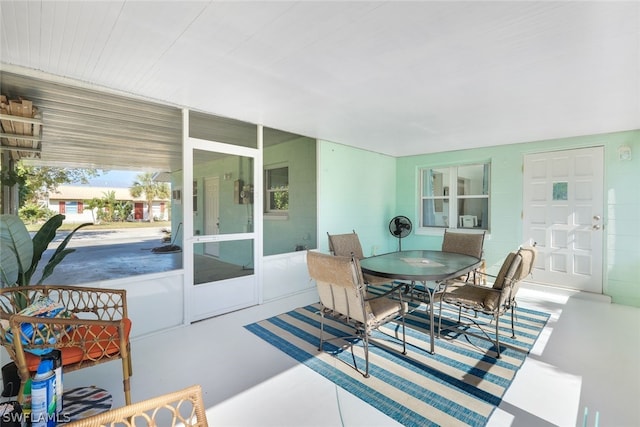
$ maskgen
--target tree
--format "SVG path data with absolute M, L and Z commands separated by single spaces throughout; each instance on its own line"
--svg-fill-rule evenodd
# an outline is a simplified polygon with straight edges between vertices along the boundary
M 96 211 L 98 211 L 98 220 L 102 219 L 101 218 L 101 214 L 100 212 L 104 205 L 104 201 L 99 198 L 95 197 L 90 200 L 86 201 L 85 202 L 86 207 L 90 209 L 92 214 L 93 222 L 96 223 Z
M 39 206 L 46 206 L 48 195 L 57 191 L 58 186 L 63 184 L 78 183 L 87 184 L 91 178 L 99 176 L 99 172 L 95 169 L 60 168 L 44 166 L 32 166 L 19 162 L 16 166 L 15 171 L 4 173 L 1 177 L 3 185 L 11 186 L 16 185 L 20 185 L 20 198 L 19 207 L 29 204 Z
M 170 190 L 167 183 L 154 181 L 152 173 L 147 172 L 142 174 L 137 175 L 137 179 L 130 188 L 130 194 L 134 197 L 139 197 L 144 195 L 147 205 L 148 218 L 150 222 L 154 222 L 153 213 L 153 201 L 159 199 L 168 199 L 170 194 Z
M 103 192 L 103 196 L 102 200 L 103 204 L 102 206 L 104 210 L 102 218 L 108 222 L 112 222 L 114 219 L 114 212 L 115 206 L 117 202 L 115 192 L 114 190 L 110 190 Z

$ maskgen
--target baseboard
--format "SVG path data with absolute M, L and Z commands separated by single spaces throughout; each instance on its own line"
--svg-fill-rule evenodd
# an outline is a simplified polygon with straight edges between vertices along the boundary
M 608 295 L 594 293 L 575 290 L 552 285 L 528 282 L 523 282 L 521 286 L 533 290 L 543 292 L 551 292 L 565 295 L 569 297 L 585 300 L 594 301 L 611 304 L 613 299 Z

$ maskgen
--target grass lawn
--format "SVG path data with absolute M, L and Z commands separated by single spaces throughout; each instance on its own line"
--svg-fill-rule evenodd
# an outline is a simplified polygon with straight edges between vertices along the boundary
M 114 229 L 137 228 L 160 227 L 164 227 L 171 228 L 171 221 L 156 221 L 152 222 L 144 221 L 133 221 L 131 222 L 113 222 L 107 223 L 105 222 L 88 226 L 82 228 L 82 230 L 110 230 Z M 57 231 L 70 231 L 81 224 L 76 223 L 63 223 Z M 38 231 L 42 224 L 26 224 L 28 231 L 33 232 Z

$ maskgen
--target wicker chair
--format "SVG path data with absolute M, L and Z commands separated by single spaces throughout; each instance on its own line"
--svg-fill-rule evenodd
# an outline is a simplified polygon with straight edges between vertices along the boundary
M 20 379 L 18 401 L 22 403 L 25 382 L 37 369 L 41 355 L 54 348 L 60 350 L 62 355 L 63 372 L 73 371 L 110 361 L 121 359 L 125 402 L 130 405 L 130 377 L 132 373 L 129 336 L 131 325 L 127 312 L 126 291 L 74 286 L 54 286 L 33 285 L 22 287 L 12 287 L 0 289 L 0 342 L 16 365 Z M 42 297 L 63 305 L 65 315 L 51 318 L 22 315 L 18 314 L 24 307 Z
M 402 292 L 397 292 L 398 300 L 385 296 L 400 289 L 399 287 L 379 296 L 367 297 L 359 260 L 354 257 L 333 256 L 316 252 L 307 251 L 307 263 L 310 276 L 316 283 L 320 299 L 321 307 L 320 313 L 321 317 L 320 340 L 318 350 L 323 351 L 324 335 L 324 324 L 325 316 L 330 316 L 355 327 L 355 333 L 352 337 L 361 338 L 363 342 L 366 368 L 363 377 L 369 377 L 369 345 L 371 332 L 388 322 L 400 320 L 402 328 L 402 353 L 406 354 L 405 325 L 404 315 L 408 312 L 408 304 L 402 300 Z M 333 339 L 343 339 L 349 337 L 338 337 Z
M 327 233 L 329 245 L 329 250 L 333 255 L 345 257 L 349 257 L 353 256 L 359 260 L 363 260 L 364 256 L 360 241 L 357 234 L 354 230 L 352 233 L 340 234 L 330 235 L 332 234 Z M 388 284 L 392 282 L 392 279 L 366 274 L 363 277 L 366 285 L 377 285 Z
M 494 281 L 492 287 L 472 284 L 465 282 L 458 285 L 455 280 L 448 284 L 440 299 L 440 316 L 438 328 L 439 337 L 442 330 L 455 328 L 457 332 L 466 333 L 460 326 L 464 328 L 467 324 L 462 322 L 463 316 L 479 327 L 489 340 L 495 344 L 497 355 L 500 359 L 499 317 L 511 310 L 511 321 L 512 337 L 515 338 L 514 311 L 517 304 L 515 298 L 522 280 L 528 276 L 532 271 L 536 255 L 535 247 L 523 247 L 516 251 L 509 253 L 502 265 L 500 270 Z M 463 309 L 472 311 L 476 313 L 480 312 L 491 316 L 492 320 L 495 324 L 495 340 L 491 338 L 484 330 L 478 321 L 462 314 Z M 442 315 L 443 303 L 455 306 L 458 310 L 458 323 L 451 328 L 442 328 Z
M 109 411 L 80 420 L 65 424 L 69 427 L 91 427 L 123 425 L 128 426 L 171 426 L 208 427 L 202 396 L 201 386 L 197 385 L 193 386 Z

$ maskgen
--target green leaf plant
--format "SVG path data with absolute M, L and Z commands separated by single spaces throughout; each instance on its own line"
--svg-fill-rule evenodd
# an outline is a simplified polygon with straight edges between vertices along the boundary
M 65 215 L 57 214 L 49 219 L 32 238 L 22 220 L 17 215 L 0 215 L 0 283 L 1 287 L 27 286 L 32 283 L 33 276 L 44 253 L 56 235 L 57 230 L 62 225 Z M 65 248 L 76 231 L 93 223 L 83 223 L 70 232 L 58 246 L 46 264 L 39 280 L 34 284 L 39 285 L 52 274 L 56 266 L 69 254 L 76 250 Z

